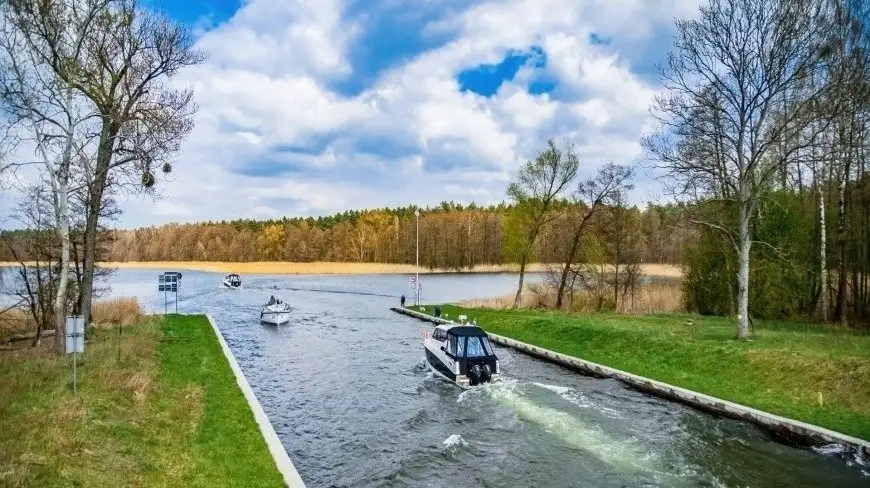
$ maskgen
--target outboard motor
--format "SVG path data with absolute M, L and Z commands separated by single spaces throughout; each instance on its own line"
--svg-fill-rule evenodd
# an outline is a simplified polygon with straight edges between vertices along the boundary
M 491 379 L 491 374 L 492 374 L 490 366 L 487 364 L 482 365 L 476 364 L 471 367 L 469 373 L 470 385 L 473 386 L 489 382 Z
M 489 382 L 491 379 L 491 369 L 489 365 L 484 363 L 483 367 L 482 382 Z
M 474 364 L 471 368 L 469 373 L 470 385 L 475 386 L 482 382 L 483 374 L 483 370 L 479 364 Z

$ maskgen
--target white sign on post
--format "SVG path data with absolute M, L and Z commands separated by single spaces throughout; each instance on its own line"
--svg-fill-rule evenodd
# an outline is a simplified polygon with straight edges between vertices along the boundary
M 84 353 L 84 317 L 80 316 L 70 316 L 66 318 L 65 328 L 66 326 L 66 354 L 73 354 L 73 379 L 72 377 L 73 392 L 75 393 L 77 389 L 77 381 L 76 364 L 77 354 Z
M 66 353 L 84 353 L 84 317 L 80 316 L 71 316 L 66 318 Z
M 414 276 L 410 276 L 409 279 L 410 288 L 412 289 L 416 289 L 417 287 L 416 277 Z

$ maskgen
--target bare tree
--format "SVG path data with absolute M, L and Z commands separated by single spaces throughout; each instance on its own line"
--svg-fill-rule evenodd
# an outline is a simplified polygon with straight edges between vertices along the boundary
M 645 138 L 644 145 L 650 154 L 667 172 L 679 193 L 703 200 L 725 202 L 736 214 L 737 232 L 716 222 L 700 222 L 722 232 L 732 243 L 738 256 L 738 338 L 749 339 L 749 279 L 750 251 L 753 241 L 752 225 L 759 199 L 791 155 L 809 144 L 797 134 L 812 129 L 811 105 L 827 88 L 806 82 L 819 67 L 827 48 L 827 2 L 814 0 L 711 0 L 708 6 L 702 7 L 698 19 L 677 21 L 674 48 L 661 72 L 667 94 L 656 100 L 652 111 L 664 128 L 659 134 Z
M 73 88 L 58 77 L 47 61 L 32 49 L 32 32 L 28 19 L 19 15 L 11 3 L 4 3 L 0 11 L 0 99 L 9 123 L 18 137 L 35 148 L 36 161 L 13 161 L 1 167 L 0 171 L 14 171 L 21 167 L 35 164 L 46 177 L 50 193 L 57 235 L 60 246 L 60 266 L 54 301 L 54 316 L 56 320 L 56 348 L 62 353 L 66 310 L 66 302 L 70 265 L 70 221 L 69 202 L 72 160 L 87 144 L 86 125 L 94 115 Z M 64 56 L 73 63 L 80 59 L 90 22 L 78 24 L 61 24 L 56 31 L 56 44 L 62 47 Z M 27 268 L 22 265 L 24 282 L 29 282 Z
M 566 252 L 557 289 L 556 308 L 562 308 L 566 288 L 570 272 L 571 266 L 575 261 L 585 232 L 594 215 L 616 196 L 625 190 L 632 189 L 628 182 L 633 176 L 633 169 L 610 163 L 601 168 L 595 176 L 580 182 L 572 197 L 574 201 L 574 206 L 580 210 L 581 214 L 578 218 L 572 221 L 573 229 L 568 231 L 573 234 Z
M 51 192 L 46 185 L 35 185 L 23 189 L 26 198 L 13 209 L 12 218 L 23 226 L 23 231 L 14 236 L 4 237 L 4 243 L 10 253 L 19 264 L 14 280 L 11 286 L 13 292 L 19 299 L 17 307 L 22 308 L 30 315 L 36 326 L 33 345 L 38 344 L 42 336 L 42 331 L 56 323 L 56 307 L 52 305 L 55 299 L 59 282 L 57 264 L 58 242 L 53 213 L 49 202 L 52 197 Z M 63 302 L 62 310 L 66 304 L 66 295 L 60 297 Z
M 82 313 L 89 321 L 90 315 L 101 202 L 115 171 L 128 171 L 132 166 L 141 176 L 142 187 L 152 187 L 155 182 L 152 168 L 161 167 L 165 173 L 171 170 L 169 159 L 177 151 L 182 140 L 192 128 L 192 115 L 196 109 L 190 89 L 176 89 L 166 82 L 181 69 L 200 63 L 205 57 L 193 48 L 193 38 L 184 26 L 147 9 L 136 0 L 59 0 L 52 2 L 33 2 L 29 0 L 7 0 L 11 10 L 26 28 L 31 51 L 40 61 L 48 64 L 59 78 L 89 101 L 98 115 L 95 155 L 85 174 L 88 199 L 84 237 L 84 264 Z M 81 55 L 72 58 L 61 34 L 71 28 L 76 31 L 83 30 L 86 34 Z
M 520 170 L 516 181 L 510 184 L 506 192 L 516 205 L 516 216 L 523 238 L 519 245 L 520 270 L 518 287 L 513 306 L 518 307 L 520 303 L 526 266 L 535 242 L 543 227 L 555 218 L 553 210 L 558 198 L 562 195 L 576 177 L 579 166 L 579 160 L 572 145 L 568 144 L 564 149 L 559 149 L 551 139 L 547 148 L 539 153 L 535 159 L 527 162 Z

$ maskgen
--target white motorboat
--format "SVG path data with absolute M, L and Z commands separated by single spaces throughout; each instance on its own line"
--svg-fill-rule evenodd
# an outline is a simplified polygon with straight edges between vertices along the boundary
M 268 304 L 262 308 L 260 318 L 261 323 L 271 325 L 279 325 L 287 323 L 290 321 L 290 313 L 291 309 L 290 305 L 282 302 L 279 299 L 277 302 Z
M 500 366 L 492 345 L 486 333 L 478 326 L 463 324 L 443 324 L 437 326 L 430 336 L 427 332 L 423 342 L 427 363 L 431 370 L 439 376 L 464 388 L 498 380 L 500 376 Z
M 230 274 L 225 277 L 223 281 L 223 285 L 227 288 L 233 289 L 237 289 L 241 287 L 241 277 L 237 274 Z

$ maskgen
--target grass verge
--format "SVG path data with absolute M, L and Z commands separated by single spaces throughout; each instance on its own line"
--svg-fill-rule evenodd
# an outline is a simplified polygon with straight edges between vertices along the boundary
M 810 423 L 870 441 L 870 334 L 828 326 L 782 322 L 757 322 L 753 342 L 734 341 L 736 333 L 734 322 L 727 318 L 680 315 L 629 316 L 613 314 L 573 314 L 549 310 L 500 310 L 447 306 L 442 306 L 442 313 L 452 317 L 464 314 L 490 332 L 591 361 L 790 418 Z
M 212 486 L 281 487 L 284 482 L 271 457 L 250 410 L 205 316 L 169 315 L 165 319 L 149 318 L 134 326 L 124 328 L 120 362 L 116 328 L 95 328 L 79 364 L 79 390 L 75 396 L 70 389 L 71 358 L 54 356 L 48 347 L 8 352 L 0 355 L 0 466 L 0 486 L 34 486 L 49 487 L 168 486 L 208 487 Z

